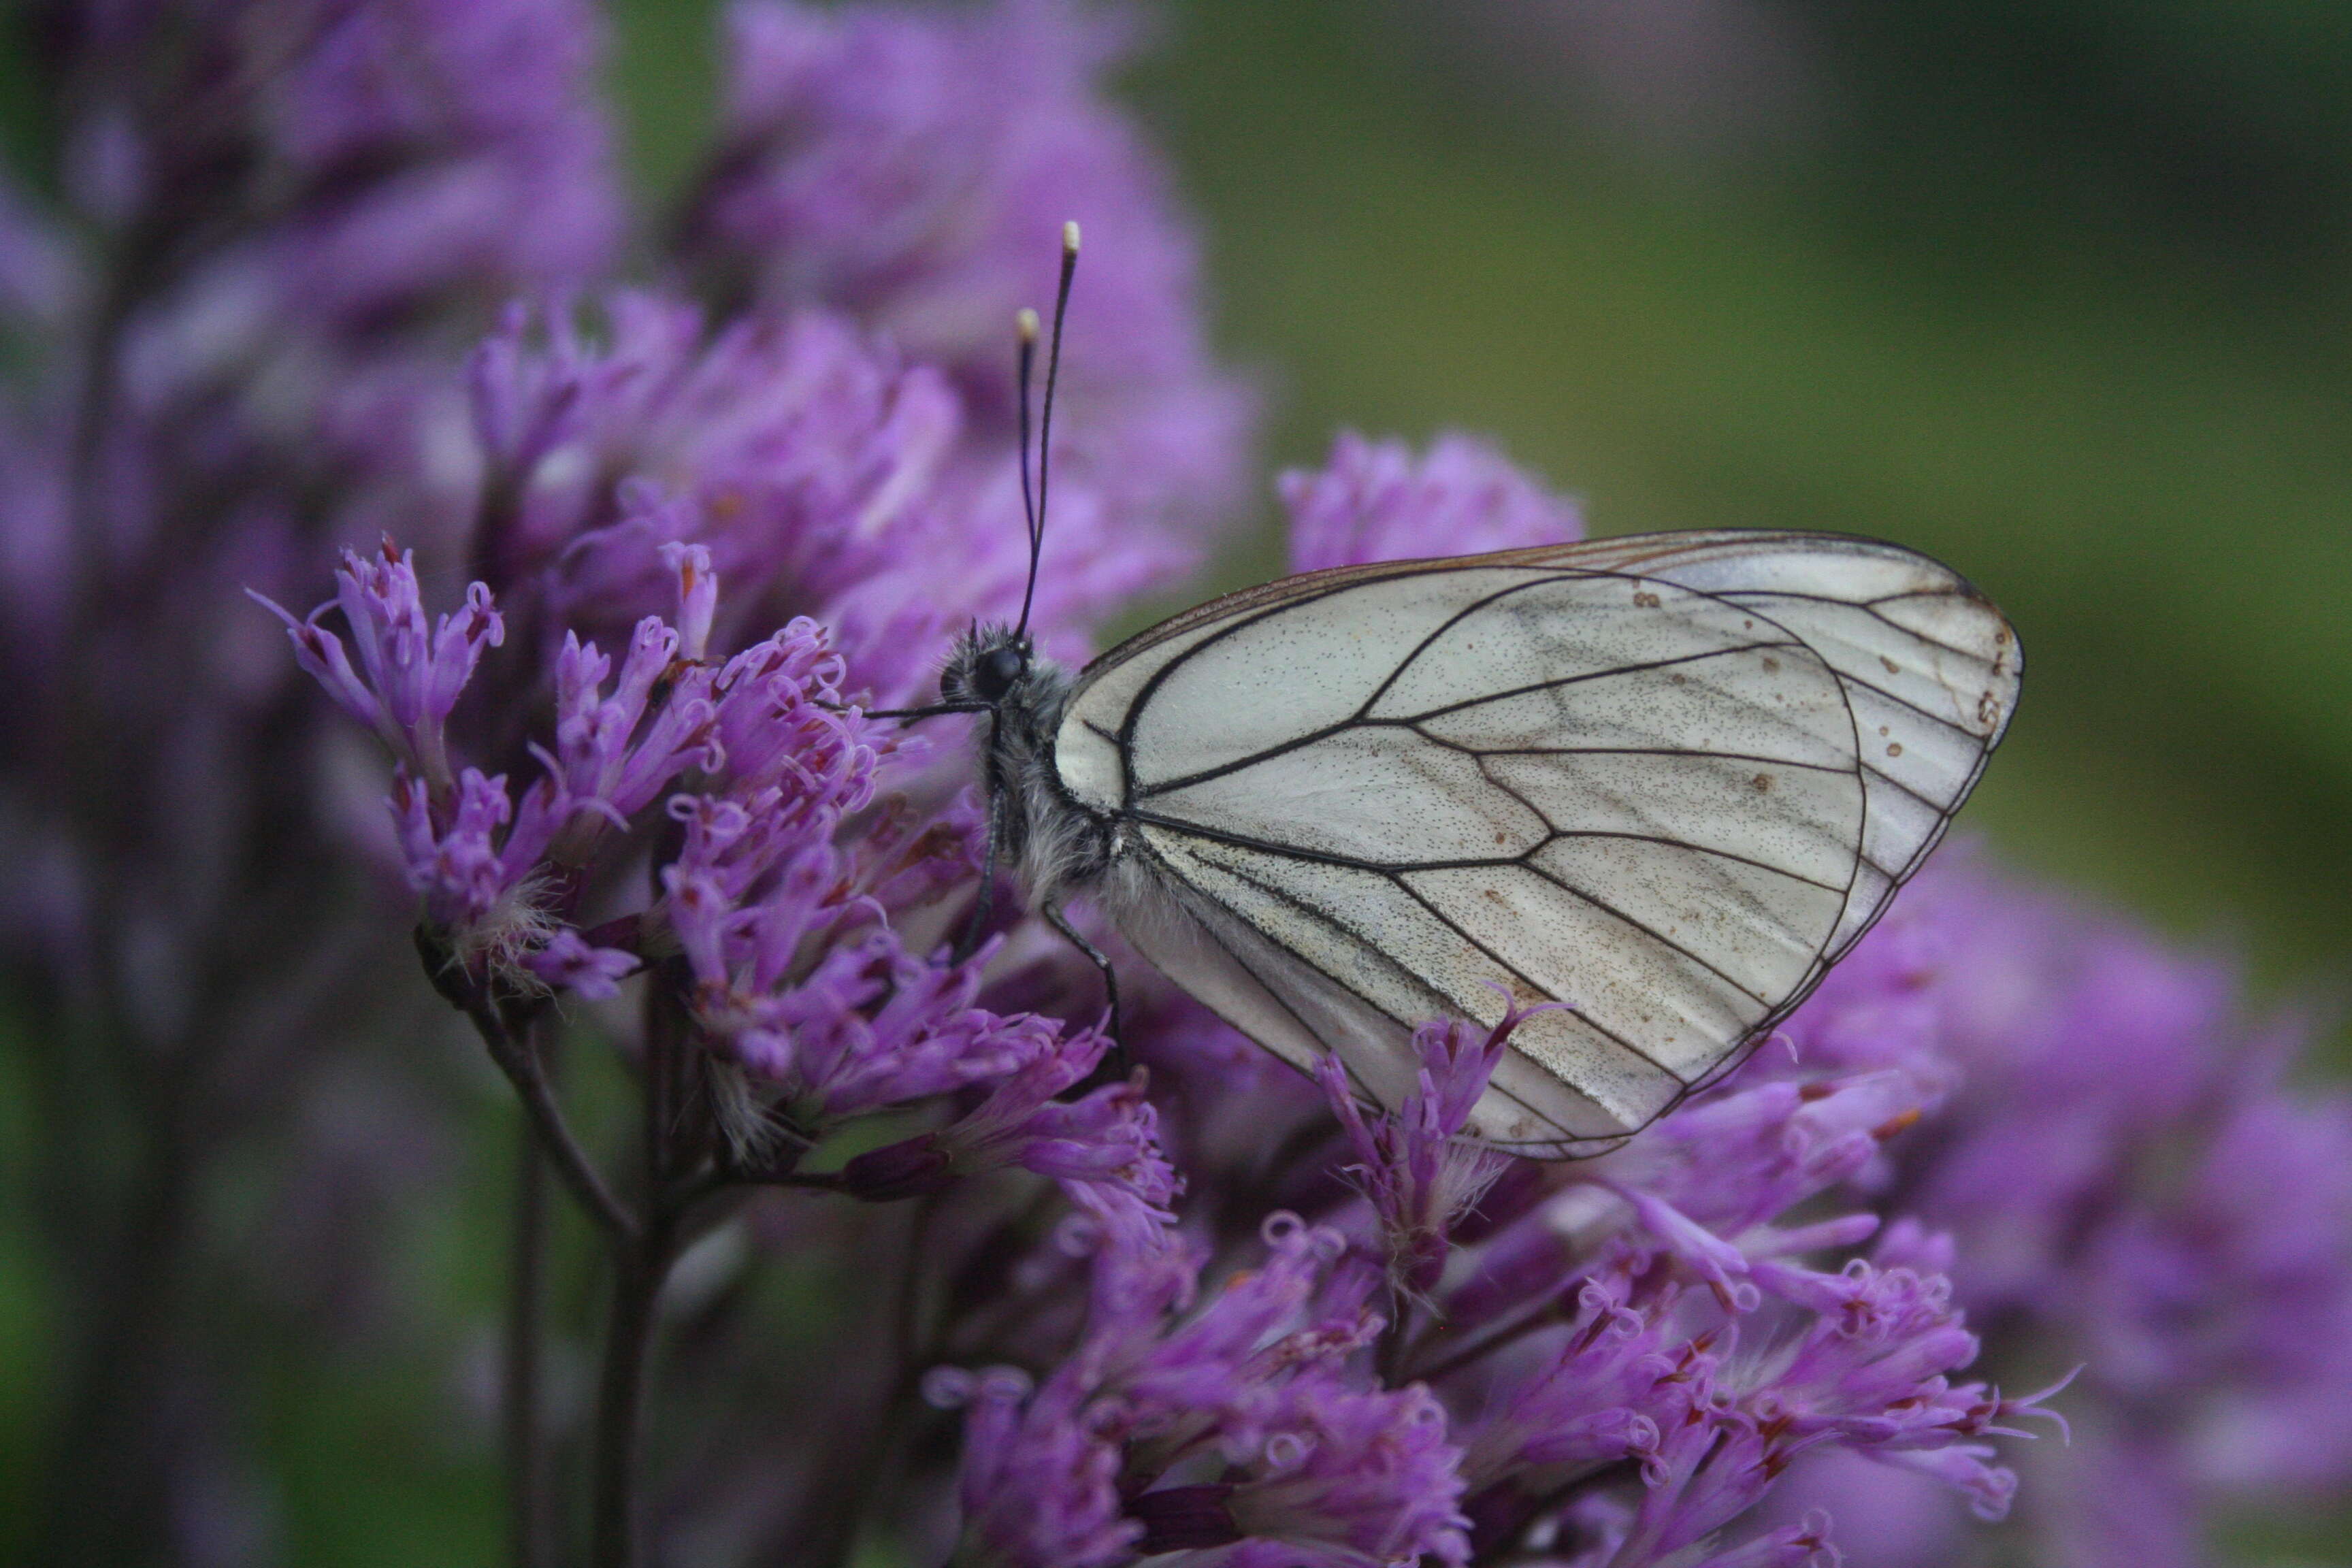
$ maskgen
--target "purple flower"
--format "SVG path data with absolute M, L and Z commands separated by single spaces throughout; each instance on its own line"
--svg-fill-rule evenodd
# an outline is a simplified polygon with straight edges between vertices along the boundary
M 962 965 L 927 963 L 908 953 L 833 840 L 842 816 L 871 790 L 872 756 L 866 752 L 829 779 L 820 769 L 796 766 L 805 790 L 794 798 L 772 783 L 740 798 L 677 796 L 672 809 L 686 827 L 680 857 L 663 870 L 664 912 L 695 977 L 693 1014 L 715 1045 L 760 1076 L 781 1085 L 798 1115 L 813 1126 L 858 1110 L 936 1095 L 1013 1071 L 1059 1044 L 1055 1029 L 974 1008 L 981 959 Z M 833 717 L 816 709 L 806 719 L 813 730 Z
M 739 319 L 708 334 L 698 309 L 651 294 L 619 291 L 601 300 L 609 342 L 583 338 L 572 306 L 557 302 L 536 313 L 518 310 L 477 351 L 472 377 L 475 422 L 498 510 L 494 544 L 508 573 L 551 570 L 548 594 L 562 616 L 629 619 L 666 590 L 670 573 L 660 546 L 687 538 L 700 542 L 730 591 L 736 622 L 772 608 L 767 597 L 782 587 L 813 608 L 898 555 L 905 530 L 921 526 L 937 475 L 961 427 L 960 403 L 936 374 L 877 348 L 844 319 L 820 313 Z
M 1041 1022 L 1007 1019 L 971 1005 L 981 984 L 976 963 L 949 967 L 915 959 L 842 873 L 843 862 L 828 842 L 833 821 L 821 816 L 804 818 L 799 842 L 763 869 L 745 896 L 730 898 L 722 877 L 702 868 L 696 847 L 712 835 L 689 820 L 688 855 L 665 871 L 667 915 L 696 978 L 694 1018 L 717 1047 L 759 1076 L 780 1085 L 799 1117 L 812 1126 L 866 1110 L 940 1094 L 1011 1073 L 1059 1044 L 1057 1032 Z M 719 816 L 708 801 L 693 801 L 683 809 Z
M 1326 1371 L 1286 1384 L 1277 1409 L 1265 1418 L 1266 1435 L 1258 1462 L 1230 1486 L 1223 1506 L 1242 1543 L 1222 1560 L 1234 1567 L 1299 1563 L 1331 1568 L 1373 1568 L 1390 1563 L 1434 1562 L 1458 1568 L 1468 1561 L 1467 1521 L 1460 1512 L 1459 1450 L 1448 1442 L 1446 1413 L 1426 1388 L 1417 1385 L 1392 1392 L 1356 1388 Z
M 1794 1079 L 1751 1074 L 1736 1079 L 1724 1091 L 1695 1099 L 1647 1137 L 1594 1163 L 1591 1169 L 1622 1193 L 1636 1193 L 1693 1217 L 1717 1233 L 1745 1238 L 1802 1200 L 1846 1184 L 1867 1182 L 1883 1142 L 1916 1122 L 1930 1103 L 1924 1089 L 1907 1073 L 1887 1070 Z M 1774 1244 L 1759 1236 L 1756 1250 L 1769 1251 Z
M 1816 1449 L 1837 1447 L 1936 1479 L 1997 1518 L 2017 1486 L 1986 1439 L 2009 1436 L 2047 1394 L 2019 1400 L 1953 1375 L 1977 1360 L 1979 1343 L 1951 1303 L 1951 1247 L 1907 1222 L 1888 1228 L 1878 1258 L 1851 1256 L 1883 1223 L 1856 1200 L 1884 1184 L 1889 1142 L 1937 1108 L 1936 1073 L 1882 1065 L 1794 1075 L 1784 1053 L 1708 1091 L 1615 1154 L 1525 1178 L 1507 1171 L 1474 1224 L 1448 1223 L 1421 1246 L 1411 1218 L 1423 1181 L 1492 1062 L 1433 1029 L 1421 1041 L 1431 1059 L 1421 1093 L 1398 1113 L 1368 1123 L 1327 1070 L 1387 1252 L 1416 1257 L 1422 1300 L 1399 1299 L 1406 1318 L 1383 1359 L 1387 1383 L 1422 1376 L 1468 1422 L 1460 1473 L 1471 1545 L 1484 1553 L 1555 1538 L 1583 1509 L 1612 1545 L 1585 1561 L 1624 1564 L 1796 1561 L 1826 1550 L 1822 1521 L 1759 1522 L 1745 1543 L 1723 1534 L 1759 1507 L 1788 1468 Z M 1629 1462 L 1644 1479 L 1639 1497 L 1619 1513 L 1585 1500 Z M 1187 1494 L 1186 1529 L 1203 1531 L 1202 1498 Z
M 2040 1445 L 2021 1457 L 2037 1550 L 2065 1564 L 2195 1560 L 2200 1511 L 2238 1497 L 2336 1484 L 2352 1471 L 2352 1437 L 2326 1390 L 2352 1374 L 2343 1329 L 2352 1323 L 2352 1181 L 2344 1174 L 2352 1121 L 2343 1096 L 2287 1088 L 2280 1072 L 2303 1036 L 2297 1021 L 2249 1026 L 2227 966 L 2168 949 L 2124 922 L 1947 855 L 1786 1027 L 1800 1063 L 1895 1062 L 1904 1076 L 1935 1087 L 1922 1136 L 1892 1139 L 1860 1172 L 1863 1188 L 1903 1190 L 1924 1219 L 1949 1231 L 1932 1267 L 1948 1268 L 1954 1299 L 2002 1322 L 1992 1364 L 2084 1370 L 2062 1403 L 2078 1435 L 2072 1446 Z M 1792 1479 L 1794 1501 L 1824 1500 L 1892 1563 L 1940 1561 L 1957 1529 L 1898 1478 L 1840 1468 L 1833 1497 L 1809 1459 Z M 1888 1458 L 1967 1489 L 1979 1508 L 1999 1508 L 2013 1484 L 1957 1447 Z M 1748 1073 L 1779 1071 L 1769 1048 Z M 1890 1230 L 1879 1251 L 1917 1244 Z
M 651 616 L 639 623 L 615 687 L 608 695 L 603 688 L 612 668 L 610 659 L 570 632 L 556 664 L 556 752 L 548 767 L 569 813 L 587 816 L 592 833 L 599 821 L 624 831 L 673 778 L 695 766 L 716 770 L 727 758 L 718 740 L 719 707 L 709 694 L 713 680 L 700 659 L 682 654 L 684 640 L 679 633 Z M 571 842 L 552 851 L 557 858 L 576 864 L 585 860 L 587 845 Z M 653 700 L 657 687 L 666 687 L 658 702 Z
M 938 1146 L 952 1169 L 969 1173 L 1008 1163 L 1055 1179 L 1068 1190 L 1098 1187 L 1093 1210 L 1098 1219 L 1118 1222 L 1123 1228 L 1173 1224 L 1170 1208 L 1182 1184 L 1158 1147 L 1157 1112 L 1143 1094 L 1147 1075 L 1139 1068 L 1126 1081 L 1105 1085 L 1072 1101 L 1059 1098 L 1092 1072 L 1110 1042 L 1100 1032 L 1084 1031 L 1064 1037 L 1055 1052 L 1036 1058 L 995 1087 L 982 1103 L 939 1134 Z M 1112 1191 L 1132 1201 L 1115 1214 L 1105 1206 Z
M 758 649 L 730 664 L 724 700 L 713 701 L 714 675 L 698 662 L 678 663 L 679 635 L 653 616 L 641 623 L 614 692 L 603 691 L 611 661 L 570 633 L 555 667 L 556 754 L 534 748 L 547 771 L 515 805 L 504 776 L 487 777 L 471 766 L 453 781 L 446 725 L 485 649 L 503 641 L 503 621 L 485 584 L 471 584 L 464 609 L 428 624 L 412 556 L 386 542 L 374 559 L 345 552 L 339 604 L 360 657 L 355 668 L 340 638 L 319 624 L 325 606 L 300 622 L 260 595 L 251 595 L 285 623 L 299 661 L 352 717 L 374 729 L 396 763 L 389 805 L 411 888 L 424 897 L 425 916 L 460 963 L 509 984 L 563 980 L 604 994 L 631 963 L 617 950 L 600 953 L 556 930 L 560 905 L 604 830 L 623 830 L 676 775 L 696 764 L 716 768 L 725 761 L 725 714 L 761 704 L 759 720 L 735 724 L 754 766 L 774 749 L 775 721 L 795 736 L 812 723 L 778 701 L 779 688 L 794 698 L 829 666 L 821 648 L 764 657 Z M 678 591 L 686 616 L 707 619 L 715 585 L 702 555 L 679 556 Z M 835 748 L 855 797 L 865 789 L 856 745 Z M 830 712 L 814 721 L 818 729 L 839 727 Z
M 1130 16 L 1064 0 L 1002 0 L 968 12 L 875 5 L 831 9 L 748 0 L 730 12 L 731 66 L 719 160 L 695 209 L 691 245 L 719 272 L 745 277 L 766 300 L 833 306 L 885 332 L 914 356 L 947 368 L 981 418 L 990 445 L 1007 443 L 1013 420 L 1009 333 L 1016 309 L 1049 302 L 1063 221 L 1083 223 L 1087 255 L 1066 367 L 1071 406 L 1088 410 L 1083 424 L 1057 423 L 1056 462 L 1076 486 L 1108 493 L 1126 530 L 1148 529 L 1158 517 L 1213 521 L 1238 497 L 1251 402 L 1210 360 L 1199 310 L 1195 244 L 1176 215 L 1160 163 L 1096 84 L 1131 50 Z
M 1252 1453 L 1263 1441 L 1276 1388 L 1303 1369 L 1347 1358 L 1367 1342 L 1381 1325 L 1367 1306 L 1370 1280 L 1349 1256 L 1341 1237 L 1281 1214 L 1267 1218 L 1261 1236 L 1269 1255 L 1258 1268 L 1236 1272 L 1207 1300 L 1196 1300 L 1200 1257 L 1177 1248 L 1123 1249 L 1107 1237 L 1096 1260 L 1087 1337 L 1062 1373 L 1083 1386 L 1116 1392 L 1146 1442 L 1145 1468 L 1163 1471 L 1206 1441 L 1229 1458 Z
M 1125 1516 L 1118 1489 L 1120 1458 L 1117 1443 L 1099 1429 L 1117 1426 L 1118 1413 L 1069 1408 L 1074 1390 L 1031 1395 L 1026 1378 L 1005 1368 L 973 1376 L 949 1369 L 936 1369 L 925 1381 L 925 1394 L 942 1407 L 968 1405 L 961 1489 L 965 1556 L 979 1568 L 1102 1568 L 1126 1560 L 1145 1531 L 1141 1521 Z
M 244 6 L 254 38 L 312 36 L 302 67 L 279 80 L 274 119 L 289 171 L 306 183 L 325 183 L 352 166 L 387 165 L 401 169 L 366 202 L 338 210 L 328 205 L 282 236 L 278 251 L 296 298 L 347 319 L 383 311 L 423 288 L 495 289 L 547 278 L 586 277 L 607 262 L 620 226 L 605 122 L 580 90 L 599 67 L 593 17 L 572 0 L 508 0 L 489 5 L 454 0 L 384 0 L 367 7 L 324 7 L 313 0 L 266 0 Z
M 1953 1384 L 1948 1374 L 1974 1360 L 1978 1346 L 1949 1305 L 1943 1278 L 1854 1260 L 1843 1269 L 1844 1302 L 1688 1292 L 1657 1272 L 1662 1255 L 1622 1241 L 1604 1248 L 1598 1268 L 1568 1275 L 1578 1306 L 1567 1327 L 1505 1355 L 1488 1375 L 1486 1416 L 1473 1432 L 1465 1465 L 1479 1542 L 1499 1546 L 1539 1523 L 1540 1500 L 1622 1461 L 1638 1461 L 1646 1482 L 1623 1562 L 1668 1558 L 1747 1513 L 1797 1457 L 1831 1444 L 1930 1476 L 1969 1495 L 1989 1517 L 1999 1517 L 2016 1484 L 2010 1471 L 1988 1464 L 1987 1435 L 2021 1436 L 2012 1423 L 2047 1395 L 2011 1401 L 1980 1384 Z
M 504 625 L 486 584 L 471 585 L 464 608 L 427 624 L 412 552 L 398 551 L 387 538 L 373 558 L 345 550 L 337 599 L 361 661 L 354 670 L 341 639 L 319 625 L 325 605 L 300 622 L 258 593 L 251 596 L 285 623 L 299 661 L 352 718 L 372 728 L 401 765 L 421 778 L 429 791 L 446 792 L 453 785 L 445 727 L 485 649 L 504 642 Z
M 1473 553 L 1576 541 L 1583 532 L 1575 504 L 1550 495 L 1486 444 L 1461 435 L 1442 436 L 1420 459 L 1401 441 L 1372 442 L 1351 433 L 1341 434 L 1322 470 L 1288 472 L 1281 478 L 1281 493 L 1290 513 L 1292 568 L 1301 572 L 1349 564 Z
M 934 367 L 910 363 L 835 314 L 815 311 L 741 318 L 707 337 L 696 309 L 646 294 L 617 293 L 603 301 L 610 342 L 592 345 L 567 306 L 515 314 L 477 353 L 471 379 L 492 580 L 524 585 L 557 626 L 620 627 L 672 600 L 677 551 L 692 544 L 728 589 L 702 636 L 722 649 L 794 614 L 824 619 L 854 672 L 854 686 L 892 701 L 913 698 L 935 677 L 939 647 L 974 614 L 1013 613 L 1028 565 L 1013 443 L 969 451 L 966 401 Z M 1059 473 L 1037 619 L 1066 653 L 1084 650 L 1066 629 L 1180 569 L 1181 553 L 1170 540 L 1113 516 L 1103 492 Z
M 1531 1011 L 1511 1008 L 1482 1041 L 1469 1026 L 1454 1021 L 1433 1021 L 1416 1031 L 1412 1044 L 1422 1062 L 1416 1085 L 1394 1115 L 1366 1123 L 1343 1066 L 1335 1056 L 1319 1062 L 1317 1076 L 1360 1161 L 1352 1167 L 1380 1221 L 1392 1283 L 1401 1290 L 1417 1296 L 1430 1290 L 1444 1263 L 1450 1229 L 1502 1173 L 1505 1157 L 1459 1137 L 1516 1026 Z
M 410 886 L 424 898 L 426 919 L 436 925 L 485 933 L 460 942 L 461 947 L 504 950 L 510 944 L 500 939 L 518 926 L 531 927 L 539 917 L 523 890 L 545 837 L 508 833 L 515 814 L 504 776 L 487 778 L 477 769 L 466 769 L 455 790 L 437 802 L 429 787 L 404 774 L 397 775 L 388 804 L 407 864 Z
M 1744 1543 L 1701 1556 L 1690 1568 L 1836 1568 L 1842 1557 L 1830 1540 L 1831 1519 L 1825 1511 L 1814 1510 L 1796 1524 L 1767 1531 Z
M 1895 1465 L 1918 1464 L 1968 1494 L 1980 1517 L 1998 1520 L 2006 1512 L 2015 1476 L 1982 1463 L 1991 1449 L 1965 1440 L 1990 1435 L 2030 1436 L 2008 1424 L 2025 1415 L 2049 1415 L 2064 1431 L 2063 1421 L 2038 1405 L 2065 1384 L 2021 1399 L 2007 1399 L 1984 1384 L 1950 1384 L 1948 1374 L 1976 1361 L 1979 1344 L 1950 1304 L 1950 1282 L 1943 1276 L 1853 1260 L 1843 1272 L 1854 1296 L 1843 1313 L 1818 1317 L 1801 1339 L 1732 1373 L 1732 1381 L 1748 1384 L 1739 1403 L 1761 1426 L 1793 1448 L 1826 1437 Z
M 1090 1074 L 1109 1043 L 1095 1030 L 1053 1036 L 1049 1027 L 1032 1019 L 1032 1030 L 1045 1043 L 994 1085 L 978 1105 L 940 1130 L 856 1156 L 843 1169 L 845 1190 L 863 1198 L 884 1200 L 938 1192 L 957 1179 L 1013 1164 L 1055 1180 L 1075 1204 L 1119 1246 L 1149 1251 L 1160 1246 L 1181 1181 L 1158 1145 L 1156 1113 L 1144 1096 L 1141 1068 L 1129 1081 L 1108 1084 L 1074 1100 L 1057 1098 Z
M 620 949 L 592 946 L 578 931 L 562 929 L 523 960 L 526 969 L 551 990 L 569 990 L 588 1000 L 607 1000 L 618 994 L 618 983 L 635 972 L 642 963 L 635 954 Z
M 1675 1331 L 1676 1293 L 1669 1289 L 1635 1307 L 1633 1280 L 1614 1269 L 1577 1286 L 1570 1331 L 1555 1351 L 1499 1398 L 1474 1433 L 1465 1462 L 1465 1474 L 1480 1492 L 1517 1472 L 1567 1476 L 1590 1473 L 1622 1460 L 1654 1458 L 1666 1432 L 1682 1424 L 1700 1394 L 1697 1368 L 1711 1351 L 1712 1335 L 1690 1340 Z
M 975 1410 L 965 1433 L 966 1549 L 983 1562 L 1043 1565 L 1066 1561 L 1117 1561 L 1116 1552 L 1235 1545 L 1231 1563 L 1271 1562 L 1257 1548 L 1279 1544 L 1291 1561 L 1349 1565 L 1412 1561 L 1425 1553 L 1450 1563 L 1465 1561 L 1456 1449 L 1447 1441 L 1445 1415 L 1423 1387 L 1387 1391 L 1355 1368 L 1356 1354 L 1381 1325 L 1363 1304 L 1372 1277 L 1351 1260 L 1343 1237 L 1278 1215 L 1265 1229 L 1270 1258 L 1190 1310 L 1200 1260 L 1167 1247 L 1133 1249 L 1107 1236 L 1096 1256 L 1087 1326 L 1078 1345 L 1017 1412 Z M 1121 1475 L 1132 1515 L 1123 1530 L 1108 1523 L 1097 1477 Z M 1042 1519 L 1078 1521 L 1084 1529 L 1066 1540 L 1034 1530 Z M 982 1475 L 1034 1490 L 979 1492 L 972 1480 Z M 1203 1463 L 1223 1467 L 1208 1487 L 1182 1479 Z

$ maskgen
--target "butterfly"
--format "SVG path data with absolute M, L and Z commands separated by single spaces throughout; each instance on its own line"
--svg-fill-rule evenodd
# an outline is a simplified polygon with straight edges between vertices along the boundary
M 1393 1108 L 1416 1083 L 1415 1025 L 1440 1016 L 1495 1026 L 1509 1008 L 1557 1003 L 1520 1020 L 1467 1131 L 1508 1152 L 1556 1159 L 1612 1148 L 1738 1063 L 1870 928 L 1942 835 L 2011 721 L 2022 668 L 2017 637 L 1994 605 L 1948 568 L 1898 545 L 1822 532 L 1713 531 L 1662 534 L 1312 572 L 1218 598 L 1137 635 L 1071 676 L 1035 656 L 1025 623 L 974 627 L 948 660 L 934 711 L 980 712 L 992 850 L 1016 862 L 1031 904 L 1097 963 L 1117 1005 L 1113 968 L 1066 918 L 1065 900 L 1088 894 L 1152 964 L 1243 1033 L 1301 1069 L 1334 1053 L 1366 1102 Z M 1045 403 L 1047 426 L 1077 237 L 1066 232 Z M 1024 314 L 1021 374 L 1024 491 L 1034 317 Z M 1032 591 L 1046 495 L 1043 459 L 1031 518 Z

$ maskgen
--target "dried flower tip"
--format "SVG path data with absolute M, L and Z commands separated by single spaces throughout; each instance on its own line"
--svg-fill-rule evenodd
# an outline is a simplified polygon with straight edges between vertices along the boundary
M 767 1163 L 785 1139 L 780 1127 L 748 1076 L 738 1064 L 712 1055 L 705 1065 L 711 1112 L 737 1164 L 754 1169 Z
M 1062 229 L 1062 248 L 1066 257 L 1075 257 L 1080 249 L 1080 227 L 1076 220 L 1068 220 L 1064 223 Z
M 707 657 L 707 646 L 717 603 L 719 583 L 708 547 L 675 542 L 660 546 L 659 558 L 677 577 L 679 604 L 677 658 L 698 662 Z
M 1016 332 L 1020 342 L 1025 345 L 1034 345 L 1038 340 L 1041 332 L 1040 317 L 1034 309 L 1024 306 L 1016 313 Z
M 1871 1136 L 1877 1142 L 1885 1142 L 1917 1122 L 1923 1115 L 1922 1110 L 1916 1106 L 1908 1108 L 1871 1130 Z

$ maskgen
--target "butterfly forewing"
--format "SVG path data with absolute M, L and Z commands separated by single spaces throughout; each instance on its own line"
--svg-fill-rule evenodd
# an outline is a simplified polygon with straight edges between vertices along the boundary
M 1371 1101 L 1391 1105 L 1413 1083 L 1408 1026 L 1440 1013 L 1492 1023 L 1510 1000 L 1569 1002 L 1524 1024 L 1472 1125 L 1486 1137 L 1537 1153 L 1575 1152 L 1640 1128 L 1805 995 L 1934 841 L 2005 721 L 2015 689 L 2014 646 L 1998 615 L 1943 569 L 1897 548 L 1818 535 L 1670 536 L 1309 574 L 1206 605 L 1105 656 L 1078 682 L 1056 739 L 1056 766 L 1081 805 L 1128 823 L 1167 907 L 1125 921 L 1145 954 L 1245 1032 L 1301 1067 L 1333 1049 Z
M 1973 785 L 2014 711 L 2021 674 L 2019 643 L 2004 617 L 1961 577 L 1931 559 L 1895 546 L 1837 535 L 1717 532 L 1643 536 L 1569 547 L 1584 564 L 1651 574 L 1757 608 L 1803 638 L 1839 674 L 1853 712 L 1870 805 L 1863 872 L 1830 956 L 1833 961 L 1867 930 L 1888 897 L 1920 864 Z

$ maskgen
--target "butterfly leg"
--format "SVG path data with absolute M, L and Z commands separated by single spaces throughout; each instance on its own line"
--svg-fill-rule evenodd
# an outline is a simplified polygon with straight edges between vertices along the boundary
M 944 701 L 915 708 L 894 710 L 862 710 L 852 704 L 818 700 L 813 705 L 830 712 L 838 713 L 858 712 L 866 719 L 912 721 L 940 716 L 989 711 L 989 704 L 968 701 Z
M 988 921 L 992 913 L 1001 840 L 1002 792 L 991 791 L 987 801 L 985 846 L 976 900 L 962 933 L 951 952 L 952 961 L 961 963 L 974 952 L 985 936 Z
M 1123 1038 L 1119 994 L 1115 970 L 1108 957 L 1091 943 L 1069 922 L 1059 905 L 1046 902 L 1040 911 L 1060 934 L 1094 963 L 1102 976 L 1108 1002 L 1108 1027 L 1111 1044 L 1106 1063 L 1114 1067 L 1117 1074 L 1124 1077 L 1128 1065 Z

